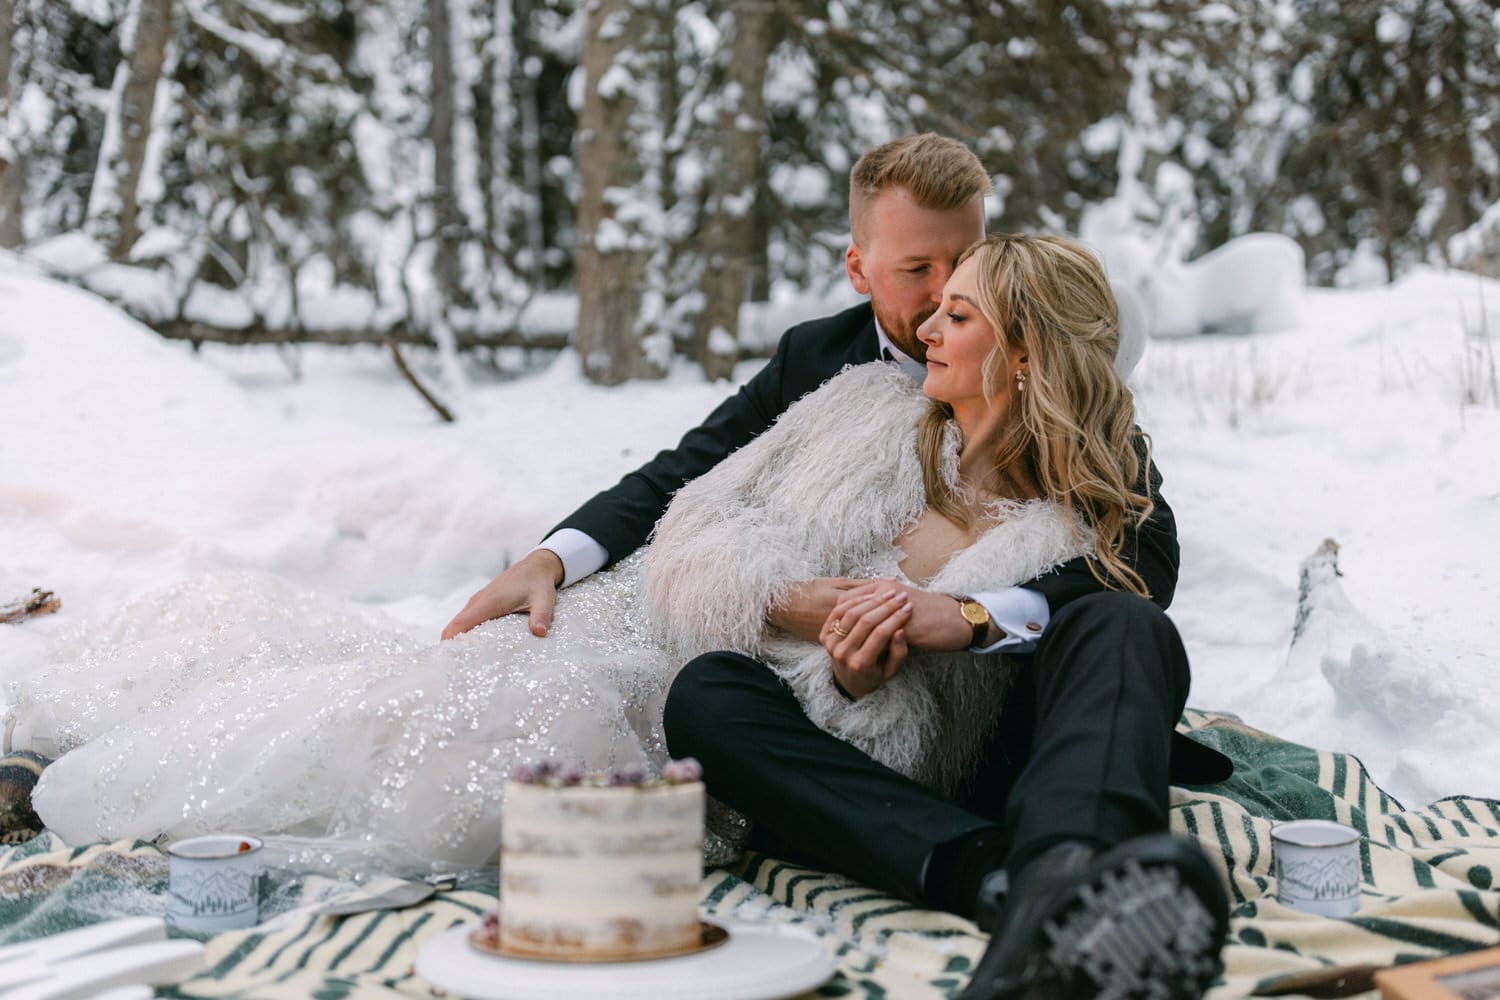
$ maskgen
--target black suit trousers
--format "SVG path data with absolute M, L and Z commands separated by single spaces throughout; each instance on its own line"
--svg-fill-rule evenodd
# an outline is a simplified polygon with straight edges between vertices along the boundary
M 664 724 L 671 755 L 699 759 L 709 793 L 749 817 L 756 827 L 752 846 L 783 859 L 838 872 L 921 905 L 941 905 L 922 879 L 936 848 L 982 830 L 998 831 L 1011 870 L 1059 839 L 1080 839 L 1102 847 L 1166 827 L 1174 726 L 1184 706 L 1189 684 L 1188 662 L 1176 629 L 1157 605 L 1132 595 L 1108 592 L 1078 598 L 1055 612 L 1033 654 L 1016 657 L 1019 675 L 1001 705 L 973 705 L 974 712 L 998 713 L 996 729 L 976 764 L 971 784 L 949 798 L 898 774 L 811 723 L 788 688 L 763 664 L 734 652 L 709 653 L 688 663 L 671 686 Z

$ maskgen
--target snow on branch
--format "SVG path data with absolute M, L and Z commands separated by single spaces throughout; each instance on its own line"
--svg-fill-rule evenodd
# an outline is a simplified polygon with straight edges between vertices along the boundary
M 305 53 L 275 38 L 236 28 L 221 18 L 208 12 L 202 5 L 189 2 L 186 7 L 195 24 L 202 29 L 245 52 L 267 69 L 288 66 L 298 66 L 329 79 L 339 78 L 342 74 L 336 61 L 326 55 Z

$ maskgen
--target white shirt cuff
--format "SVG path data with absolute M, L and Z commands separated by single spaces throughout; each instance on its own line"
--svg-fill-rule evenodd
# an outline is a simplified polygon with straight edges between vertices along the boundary
M 546 549 L 557 555 L 564 567 L 564 577 L 559 589 L 567 587 L 601 569 L 608 561 L 608 552 L 600 543 L 581 531 L 570 528 L 562 528 L 550 535 L 530 551 Z
M 1016 653 L 1032 652 L 1050 619 L 1050 612 L 1045 597 L 1036 591 L 1018 587 L 1013 587 L 999 592 L 971 594 L 972 598 L 988 610 L 993 623 L 1005 633 L 1004 637 L 994 644 L 984 647 L 971 647 L 972 651 L 978 653 L 1011 652 Z

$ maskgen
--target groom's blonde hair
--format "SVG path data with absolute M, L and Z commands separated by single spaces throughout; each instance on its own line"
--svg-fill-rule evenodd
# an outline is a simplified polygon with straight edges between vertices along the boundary
M 1108 587 L 1150 596 L 1142 578 L 1122 558 L 1125 530 L 1130 521 L 1139 527 L 1154 509 L 1150 497 L 1135 492 L 1142 466 L 1135 447 L 1133 396 L 1113 366 L 1119 343 L 1118 308 L 1101 263 L 1091 251 L 1074 241 L 1054 236 L 996 234 L 969 247 L 957 263 L 972 259 L 977 267 L 975 305 L 994 330 L 997 342 L 982 364 L 985 396 L 996 395 L 1015 374 L 1011 358 L 1026 357 L 1026 387 L 1012 397 L 1010 419 L 994 455 L 995 468 L 1003 473 L 1020 465 L 1040 487 L 1043 496 L 1065 507 L 1094 576 Z M 928 503 L 951 520 L 966 524 L 968 516 L 943 477 L 942 439 L 953 409 L 936 400 L 920 422 L 919 443 Z
M 992 191 L 992 181 L 978 157 L 960 141 L 928 132 L 904 137 L 870 149 L 855 163 L 850 176 L 849 210 L 852 237 L 856 246 L 864 246 L 869 234 L 868 215 L 873 202 L 883 191 L 893 188 L 903 188 L 916 204 L 924 208 L 940 211 L 957 209 Z

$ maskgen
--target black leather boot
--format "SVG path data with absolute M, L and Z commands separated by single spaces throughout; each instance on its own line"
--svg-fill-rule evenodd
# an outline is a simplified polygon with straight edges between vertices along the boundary
M 991 932 L 991 942 L 959 1000 L 1197 1000 L 1223 969 L 1219 954 L 1228 924 L 1226 895 L 1215 868 L 1195 843 L 1162 833 L 1133 839 L 1101 854 L 1076 841 L 1058 844 L 1039 855 L 1007 887 L 1004 873 L 995 873 L 982 885 L 978 907 L 980 925 Z

